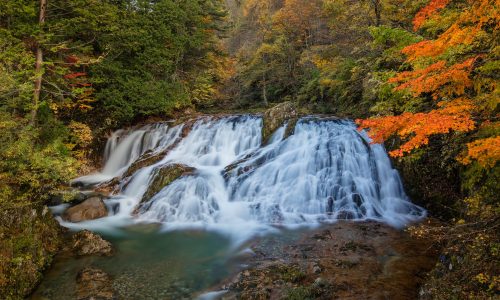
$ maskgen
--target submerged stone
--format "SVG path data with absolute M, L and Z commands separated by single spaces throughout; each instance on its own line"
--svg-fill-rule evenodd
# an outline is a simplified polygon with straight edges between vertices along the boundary
M 112 284 L 112 277 L 102 270 L 94 267 L 86 267 L 79 272 L 76 280 L 77 282 L 76 299 L 81 300 L 85 300 L 98 299 L 102 300 L 113 299 L 117 299 L 116 293 L 113 289 Z
M 79 256 L 92 255 L 109 256 L 113 254 L 113 249 L 111 243 L 105 240 L 100 236 L 94 233 L 87 230 L 83 230 L 73 235 L 72 242 L 72 249 L 75 254 Z

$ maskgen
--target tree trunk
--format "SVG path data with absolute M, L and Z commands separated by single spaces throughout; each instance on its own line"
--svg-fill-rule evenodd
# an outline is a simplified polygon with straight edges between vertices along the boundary
M 36 121 L 37 113 L 39 105 L 40 96 L 42 84 L 42 79 L 43 75 L 42 73 L 43 57 L 43 53 L 39 42 L 37 42 L 36 52 L 35 75 L 35 85 L 33 101 L 33 106 L 31 118 L 31 124 L 34 125 Z M 40 0 L 39 23 L 41 29 L 45 21 L 47 4 L 47 0 Z
M 374 9 L 376 20 L 376 26 L 380 26 L 381 24 L 381 1 L 379 0 L 372 0 L 372 3 L 374 7 Z
M 263 77 L 263 81 L 262 86 L 263 84 L 262 97 L 263 95 L 264 104 L 267 108 L 268 104 L 267 91 L 267 87 L 266 74 L 264 71 Z

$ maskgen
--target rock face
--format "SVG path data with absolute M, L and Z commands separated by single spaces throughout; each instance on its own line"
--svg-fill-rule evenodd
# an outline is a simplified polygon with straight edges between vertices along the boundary
M 100 197 L 92 197 L 79 204 L 75 206 L 71 207 L 64 212 L 63 216 L 62 216 L 64 220 L 72 222 L 79 222 L 89 220 L 97 219 L 106 216 L 108 212 L 106 207 L 104 203 Z
M 182 176 L 186 176 L 191 174 L 194 172 L 194 168 L 179 164 L 174 164 L 172 165 L 167 165 L 157 169 L 155 172 L 154 178 L 152 182 L 149 186 L 142 199 L 141 202 L 142 203 L 150 199 L 159 192 L 163 188 Z
M 92 267 L 86 267 L 79 272 L 77 276 L 77 284 L 76 299 L 81 300 L 89 300 L 93 299 L 98 300 L 117 299 L 116 294 L 112 286 L 112 279 L 107 273 L 100 269 Z
M 298 117 L 298 113 L 295 107 L 292 102 L 283 102 L 269 109 L 264 113 L 263 120 L 263 124 L 262 139 L 265 144 L 273 132 L 281 126 L 288 120 L 291 120 L 291 123 L 295 124 Z M 292 134 L 289 131 L 288 134 Z
M 376 222 L 353 223 L 341 221 L 335 224 L 327 225 L 313 231 L 308 231 L 292 241 L 284 237 L 264 238 L 255 242 L 252 248 L 255 255 L 244 262 L 251 267 L 213 289 L 227 291 L 221 299 L 393 299 L 417 299 L 419 286 L 424 279 L 421 275 L 430 270 L 435 264 L 436 254 L 428 240 L 412 238 L 406 233 Z
M 98 235 L 91 232 L 87 230 L 83 230 L 73 235 L 72 240 L 72 249 L 75 254 L 79 256 L 92 255 L 109 256 L 113 254 L 113 249 L 111 243 L 103 239 Z

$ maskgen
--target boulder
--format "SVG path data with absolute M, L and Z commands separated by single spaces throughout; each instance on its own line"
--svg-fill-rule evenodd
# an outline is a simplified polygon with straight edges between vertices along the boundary
M 100 236 L 87 230 L 83 230 L 73 235 L 72 240 L 72 249 L 75 254 L 79 256 L 92 255 L 109 256 L 113 254 L 113 249 L 111 243 L 105 240 Z
M 111 276 L 102 270 L 94 267 L 86 267 L 80 271 L 77 275 L 77 282 L 76 299 L 81 300 L 85 300 L 98 299 L 102 300 L 109 299 L 117 299 L 117 295 L 113 289 Z
M 269 109 L 264 113 L 263 120 L 262 140 L 265 144 L 271 135 L 281 126 L 288 120 L 292 120 L 294 124 L 293 119 L 297 119 L 298 115 L 296 108 L 292 102 L 288 101 L 279 104 Z M 291 134 L 292 132 L 287 133 Z
M 101 197 L 92 197 L 79 204 L 75 206 L 71 207 L 64 212 L 62 216 L 64 220 L 72 222 L 79 222 L 89 220 L 97 219 L 106 216 L 108 212 L 106 207 Z
M 193 173 L 195 169 L 191 167 L 180 164 L 175 164 L 171 165 L 166 165 L 159 168 L 155 170 L 154 178 L 147 190 L 144 194 L 141 203 L 142 203 L 150 199 L 159 192 L 166 186 L 170 184 L 177 179 L 183 176 L 189 175 Z

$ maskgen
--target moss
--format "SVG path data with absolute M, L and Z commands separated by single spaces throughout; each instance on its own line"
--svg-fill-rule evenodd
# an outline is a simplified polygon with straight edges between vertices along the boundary
M 155 170 L 154 178 L 144 195 L 141 202 L 144 202 L 150 199 L 159 192 L 166 186 L 170 184 L 177 179 L 182 176 L 188 175 L 194 171 L 194 169 L 190 167 L 183 165 L 176 164 L 172 165 L 163 166 Z
M 294 300 L 321 299 L 332 299 L 334 296 L 333 291 L 333 287 L 329 284 L 320 280 L 321 284 L 316 282 L 310 285 L 306 285 L 294 287 L 287 289 L 285 299 Z
M 292 288 L 287 291 L 287 295 L 286 299 L 293 300 L 297 300 L 314 299 L 312 293 L 311 289 L 310 287 L 306 287 L 300 286 L 302 287 L 298 287 Z
M 43 206 L 28 205 L 20 207 L 8 206 L 4 204 L 0 206 L 0 299 L 21 299 L 28 295 L 36 286 L 41 279 L 43 270 L 48 267 L 61 244 L 62 236 L 61 226 L 54 220 L 49 210 Z
M 282 279 L 286 282 L 296 283 L 301 281 L 302 280 L 306 277 L 306 274 L 296 266 L 282 266 L 280 267 L 279 267 L 278 271 Z

